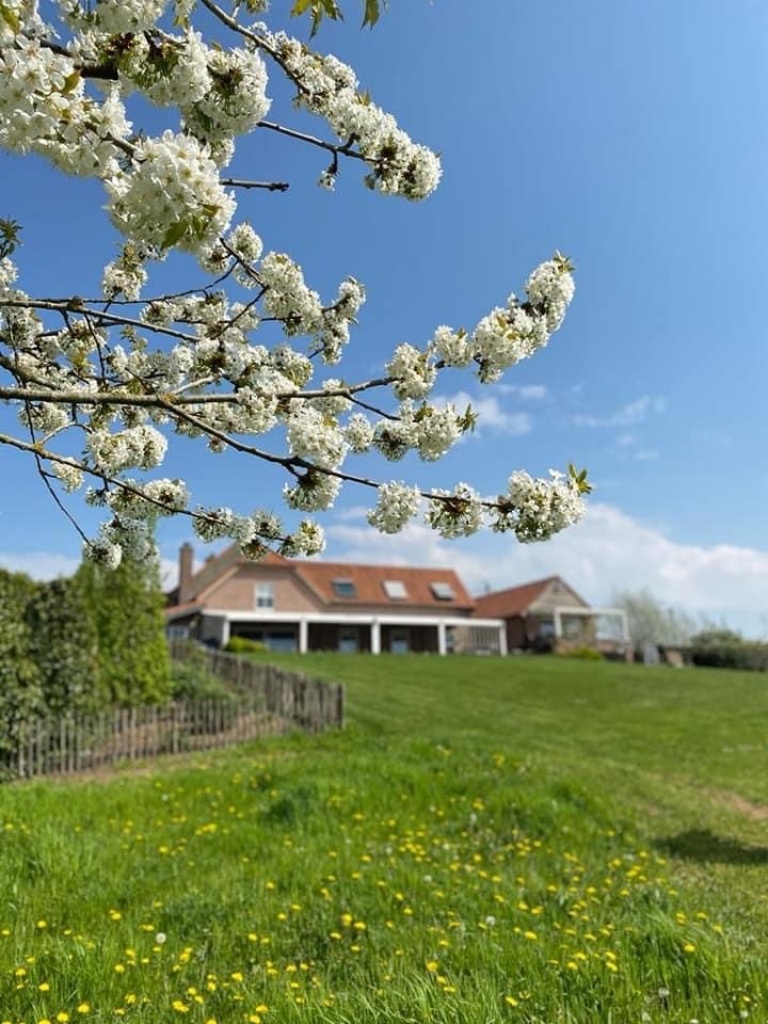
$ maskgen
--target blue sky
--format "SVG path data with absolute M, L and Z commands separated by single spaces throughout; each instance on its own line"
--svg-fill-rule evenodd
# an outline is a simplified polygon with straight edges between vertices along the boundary
M 315 187 L 323 155 L 262 131 L 244 145 L 232 172 L 292 182 L 289 194 L 244 194 L 240 207 L 270 248 L 290 252 L 303 266 L 309 283 L 328 296 L 347 273 L 365 282 L 369 296 L 342 371 L 349 380 L 378 371 L 398 342 L 423 343 L 439 323 L 469 326 L 521 285 L 532 268 L 559 248 L 577 264 L 577 294 L 565 324 L 546 351 L 506 374 L 501 387 L 482 388 L 469 376 L 444 377 L 440 395 L 465 394 L 483 414 L 478 431 L 437 466 L 347 464 L 440 487 L 462 479 L 492 494 L 517 467 L 539 474 L 572 461 L 588 467 L 596 488 L 587 521 L 548 545 L 520 546 L 507 537 L 482 537 L 450 545 L 417 526 L 396 539 L 372 536 L 361 514 L 369 497 L 351 489 L 325 519 L 329 557 L 454 564 L 474 588 L 505 586 L 559 571 L 591 601 L 606 603 L 616 587 L 648 587 L 665 603 L 721 617 L 756 634 L 768 633 L 768 480 L 763 455 L 768 434 L 764 309 L 768 207 L 768 8 L 755 0 L 726 5 L 712 0 L 527 4 L 513 0 L 484 0 L 471 7 L 463 0 L 393 0 L 376 30 L 360 32 L 357 6 L 346 0 L 347 23 L 324 25 L 316 43 L 351 63 L 377 102 L 394 113 L 412 136 L 442 152 L 445 179 L 435 196 L 417 205 L 368 193 L 356 164 L 346 164 L 334 195 Z M 115 247 L 98 184 L 56 177 L 40 163 L 0 155 L 1 212 L 25 225 L 21 286 L 34 293 L 60 295 L 91 290 Z M 4 454 L 6 487 L 0 511 L 0 564 L 44 574 L 68 570 L 80 544 L 21 456 Z M 199 500 L 228 503 L 244 511 L 277 497 L 281 478 L 263 467 L 185 445 L 167 463 L 168 472 L 187 476 Z M 159 539 L 168 560 L 190 531 L 180 520 L 164 526 Z M 188 278 L 190 266 L 182 261 L 161 269 L 164 284 Z M 277 87 L 273 119 L 299 124 Z M 89 527 L 94 520 L 75 500 L 69 506 Z M 276 15 L 290 4 L 273 0 Z

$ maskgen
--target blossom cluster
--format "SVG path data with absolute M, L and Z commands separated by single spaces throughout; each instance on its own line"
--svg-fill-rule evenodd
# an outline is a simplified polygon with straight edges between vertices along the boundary
M 401 195 L 413 200 L 423 199 L 437 188 L 442 174 L 439 157 L 427 147 L 415 143 L 397 124 L 394 118 L 372 102 L 367 94 L 362 93 L 354 70 L 333 56 L 314 53 L 299 41 L 282 33 L 267 34 L 268 41 L 297 87 L 297 104 L 325 118 L 340 140 L 353 140 L 359 152 L 371 168 L 365 183 L 380 192 Z M 331 181 L 335 172 L 332 168 L 326 175 Z
M 440 182 L 440 162 L 434 153 L 414 141 L 363 91 L 351 67 L 263 24 L 244 26 L 209 0 L 205 14 L 237 34 L 237 47 L 209 43 L 194 22 L 197 0 L 50 0 L 60 23 L 49 27 L 29 0 L 0 0 L 0 147 L 19 154 L 38 153 L 64 173 L 99 179 L 107 193 L 106 213 L 122 239 L 118 252 L 104 267 L 98 299 L 37 300 L 17 286 L 15 225 L 0 220 L 0 376 L 1 397 L 16 403 L 24 435 L 8 442 L 33 455 L 66 493 L 87 488 L 86 499 L 109 516 L 89 552 L 105 564 L 116 565 L 125 552 L 141 559 L 152 549 L 152 524 L 160 515 L 187 514 L 202 540 L 231 539 L 253 558 L 273 548 L 287 554 L 313 554 L 323 549 L 322 530 L 309 518 L 290 529 L 271 511 L 242 515 L 228 508 L 195 505 L 186 482 L 153 474 L 161 472 L 172 433 L 203 441 L 212 454 L 234 449 L 282 466 L 289 478 L 282 495 L 290 513 L 331 509 L 347 479 L 379 487 L 369 523 L 385 533 L 398 532 L 417 515 L 445 537 L 467 536 L 484 526 L 513 532 L 523 541 L 543 539 L 581 517 L 584 488 L 571 476 L 536 481 L 524 473 L 512 474 L 506 495 L 485 499 L 463 482 L 451 490 L 426 491 L 401 481 L 380 484 L 346 471 L 347 458 L 372 452 L 394 462 L 411 454 L 428 464 L 442 458 L 472 425 L 473 415 L 432 396 L 444 370 L 472 369 L 484 384 L 544 346 L 561 324 L 574 293 L 571 264 L 558 254 L 535 269 L 525 283 L 525 299 L 512 295 L 469 330 L 440 325 L 425 344 L 398 343 L 381 376 L 353 385 L 340 376 L 318 379 L 318 364 L 339 364 L 366 297 L 362 283 L 347 276 L 329 300 L 309 284 L 298 261 L 284 251 L 267 250 L 256 228 L 237 217 L 236 180 L 221 177 L 239 139 L 263 125 L 317 144 L 297 130 L 263 123 L 271 104 L 266 60 L 293 83 L 298 107 L 326 120 L 337 141 L 320 143 L 333 157 L 324 182 L 333 185 L 341 158 L 365 162 L 369 187 L 415 200 L 427 197 Z M 146 296 L 152 265 L 177 251 L 190 253 L 212 281 L 174 293 Z M 177 124 L 152 136 L 134 122 L 144 108 L 135 99 L 178 112 Z M 387 396 L 377 403 L 359 394 L 376 389 Z M 247 10 L 263 12 L 266 4 L 249 0 Z M 255 443 L 268 436 L 269 450 Z
M 563 529 L 578 522 L 586 511 L 582 488 L 576 479 L 551 470 L 550 479 L 536 479 L 519 470 L 509 478 L 507 494 L 494 498 L 484 498 L 467 483 L 458 483 L 453 490 L 434 489 L 426 495 L 398 480 L 379 486 L 377 504 L 367 515 L 368 524 L 385 533 L 398 533 L 425 507 L 424 522 L 446 539 L 471 536 L 489 524 L 495 532 L 513 532 L 521 542 L 546 540 Z

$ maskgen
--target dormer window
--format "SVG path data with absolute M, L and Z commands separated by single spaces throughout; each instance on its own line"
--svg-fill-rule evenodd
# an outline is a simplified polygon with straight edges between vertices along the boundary
M 435 599 L 443 601 L 451 601 L 455 600 L 455 593 L 453 587 L 449 583 L 441 581 L 434 581 L 429 585 Z
M 254 604 L 256 609 L 270 608 L 274 608 L 274 584 L 271 582 L 260 582 L 255 585 Z
M 347 579 L 339 578 L 332 580 L 332 587 L 334 595 L 339 598 L 352 599 L 356 598 L 356 587 L 354 581 Z
M 404 600 L 408 598 L 408 593 L 404 583 L 400 580 L 384 580 L 382 585 L 387 596 L 390 600 Z

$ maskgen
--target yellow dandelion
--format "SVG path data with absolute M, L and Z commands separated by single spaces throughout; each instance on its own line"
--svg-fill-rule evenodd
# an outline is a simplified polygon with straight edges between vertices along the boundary
M 506 1004 L 511 1007 L 516 1007 L 519 1005 L 519 1001 L 511 995 L 508 995 L 503 998 Z

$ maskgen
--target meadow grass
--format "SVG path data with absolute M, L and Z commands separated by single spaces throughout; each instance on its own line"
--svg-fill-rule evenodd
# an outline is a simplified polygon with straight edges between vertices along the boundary
M 5 785 L 0 793 L 0 1023 L 107 1022 L 218 1024 L 437 1022 L 556 1024 L 560 1022 L 720 1022 L 768 1019 L 768 680 L 757 674 L 657 669 L 546 658 L 462 658 L 314 655 L 274 659 L 347 684 L 349 724 L 343 733 L 275 739 L 234 751 L 164 760 L 90 780 Z

